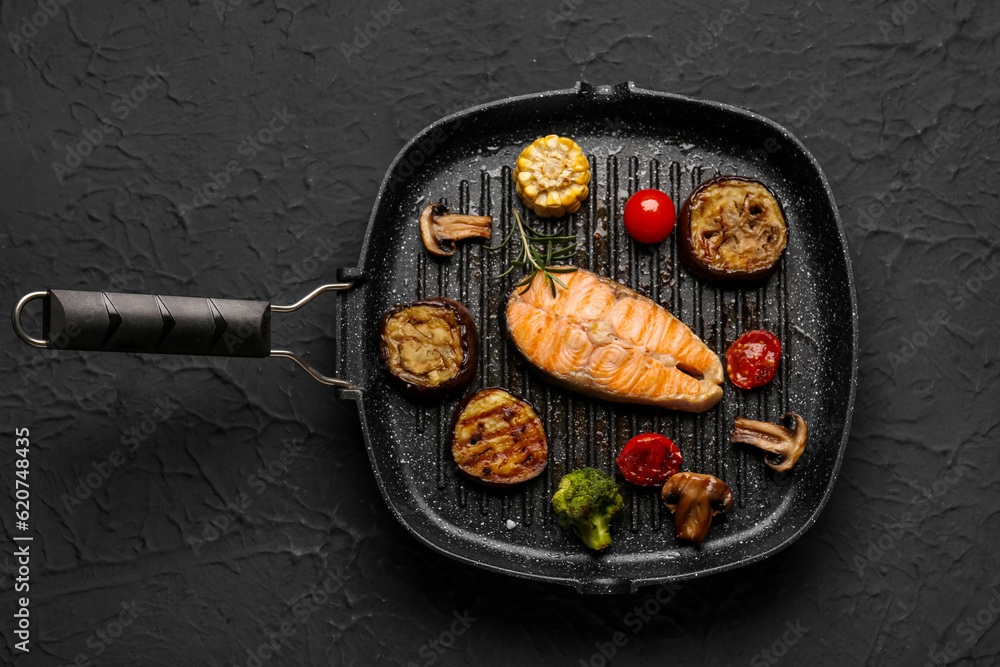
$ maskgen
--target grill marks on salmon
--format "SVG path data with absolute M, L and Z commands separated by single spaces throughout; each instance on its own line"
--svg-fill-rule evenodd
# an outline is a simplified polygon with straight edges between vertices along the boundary
M 546 368 L 550 368 L 557 373 L 568 374 L 582 367 L 592 355 L 594 348 L 585 331 L 581 328 L 564 319 L 556 317 L 541 309 L 522 303 L 512 305 L 513 311 L 508 310 L 508 317 L 512 311 L 515 318 L 523 317 L 526 334 L 524 353 L 532 359 L 536 359 Z
M 509 335 L 519 350 L 530 362 L 559 383 L 587 394 L 613 401 L 641 403 L 695 412 L 704 411 L 716 404 L 722 395 L 723 369 L 720 359 L 685 325 L 659 305 L 623 285 L 583 269 L 560 276 L 567 288 L 558 287 L 555 297 L 543 275 L 538 274 L 523 296 L 516 288 L 509 297 L 506 316 Z

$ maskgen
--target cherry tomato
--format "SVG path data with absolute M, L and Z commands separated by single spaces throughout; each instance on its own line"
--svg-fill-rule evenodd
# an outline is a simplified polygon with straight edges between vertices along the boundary
M 681 453 L 675 444 L 668 438 L 658 433 L 644 433 L 630 439 L 616 460 L 625 480 L 641 486 L 662 486 L 667 479 L 679 471 L 682 461 Z
M 635 240 L 649 244 L 661 242 L 669 235 L 674 227 L 676 214 L 674 204 L 670 197 L 661 191 L 653 189 L 645 189 L 637 192 L 629 198 L 624 209 L 624 224 L 627 231 Z
M 755 330 L 743 334 L 729 347 L 726 354 L 727 372 L 733 384 L 744 389 L 749 389 L 766 384 L 773 379 L 780 361 L 781 353 L 781 345 L 779 339 L 773 334 L 765 330 Z

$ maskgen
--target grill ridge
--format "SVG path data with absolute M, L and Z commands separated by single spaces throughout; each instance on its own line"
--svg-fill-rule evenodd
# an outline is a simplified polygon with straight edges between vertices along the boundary
M 509 292 L 520 278 L 515 272 L 501 280 L 495 278 L 513 259 L 518 238 L 496 253 L 487 252 L 485 244 L 460 244 L 452 262 L 438 262 L 421 252 L 417 257 L 416 298 L 446 295 L 469 305 L 480 329 L 481 349 L 476 387 L 502 385 L 527 398 L 541 413 L 550 448 L 550 463 L 540 480 L 503 493 L 485 490 L 450 471 L 450 425 L 452 404 L 416 409 L 416 433 L 437 442 L 424 450 L 434 452 L 437 488 L 464 508 L 472 501 L 483 517 L 496 513 L 500 520 L 512 519 L 530 527 L 539 516 L 547 529 L 556 530 L 548 502 L 560 476 L 582 465 L 596 466 L 622 479 L 613 460 L 630 436 L 649 430 L 662 433 L 678 442 L 685 459 L 684 469 L 715 474 L 732 486 L 740 509 L 761 501 L 754 491 L 767 472 L 760 460 L 728 445 L 728 425 L 735 414 L 746 414 L 751 402 L 762 417 L 770 420 L 774 408 L 787 411 L 788 368 L 784 363 L 775 384 L 779 392 L 749 394 L 727 385 L 718 409 L 695 415 L 622 404 L 610 405 L 585 398 L 542 381 L 533 380 L 534 371 L 511 350 L 502 327 L 503 318 L 490 316 L 504 309 Z M 721 358 L 734 336 L 750 328 L 773 327 L 779 334 L 788 356 L 788 277 L 783 263 L 774 279 L 754 292 L 723 290 L 691 278 L 679 267 L 676 233 L 656 247 L 637 246 L 619 227 L 623 201 L 644 186 L 665 190 L 677 205 L 703 180 L 705 168 L 651 159 L 607 157 L 599 167 L 597 157 L 589 155 L 593 189 L 581 210 L 561 221 L 541 221 L 547 233 L 562 229 L 578 238 L 578 263 L 595 272 L 612 277 L 644 293 L 690 326 Z M 514 205 L 523 216 L 526 209 L 515 199 L 511 168 L 502 167 L 499 181 L 483 170 L 477 184 L 463 179 L 458 185 L 457 211 L 494 216 L 493 246 L 512 230 Z M 632 532 L 661 531 L 669 516 L 662 507 L 657 489 L 642 489 L 622 483 L 627 522 L 620 524 Z

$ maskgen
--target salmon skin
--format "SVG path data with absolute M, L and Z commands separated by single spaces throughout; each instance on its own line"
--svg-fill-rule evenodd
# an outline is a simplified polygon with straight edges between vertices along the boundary
M 610 279 L 582 269 L 558 276 L 567 287 L 556 286 L 555 297 L 546 278 L 539 271 L 527 291 L 516 287 L 508 299 L 506 318 L 508 335 L 527 360 L 557 383 L 583 393 L 610 401 L 645 404 L 693 412 L 702 412 L 714 406 L 722 397 L 723 367 L 719 357 L 684 324 L 655 302 Z

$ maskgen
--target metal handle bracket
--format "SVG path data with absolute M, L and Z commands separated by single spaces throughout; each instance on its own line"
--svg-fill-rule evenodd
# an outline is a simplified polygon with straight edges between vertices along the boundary
M 355 385 L 345 380 L 334 378 L 321 373 L 295 353 L 287 350 L 277 350 L 271 349 L 270 357 L 282 357 L 291 359 L 318 381 L 324 384 L 343 389 L 356 389 Z M 307 304 L 322 293 L 333 291 L 343 291 L 351 288 L 354 282 L 345 282 L 322 285 L 295 303 L 287 306 L 270 305 L 271 312 L 286 313 L 295 311 Z
M 32 292 L 27 294 L 20 299 L 12 310 L 11 320 L 14 331 L 19 338 L 26 343 L 35 347 L 44 349 L 50 347 L 50 341 L 39 339 L 34 338 L 27 334 L 22 325 L 20 320 L 22 311 L 26 304 L 33 300 L 47 298 L 49 295 L 49 290 Z

